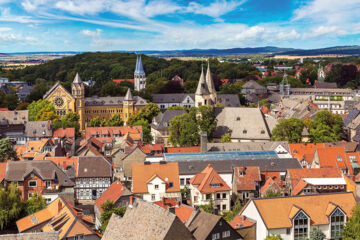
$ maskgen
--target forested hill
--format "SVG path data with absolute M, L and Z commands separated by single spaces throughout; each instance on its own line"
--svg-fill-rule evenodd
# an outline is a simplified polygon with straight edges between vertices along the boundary
M 113 85 L 110 85 L 111 79 L 123 78 L 121 79 L 133 78 L 136 60 L 136 55 L 133 53 L 112 53 L 97 52 L 93 53 L 85 53 L 54 60 L 41 65 L 31 66 L 18 70 L 9 71 L 0 75 L 7 77 L 11 80 L 26 81 L 33 85 L 44 82 L 52 84 L 58 81 L 62 82 L 65 87 L 69 89 L 77 71 L 83 80 L 87 80 L 92 79 L 96 81 L 96 85 L 91 89 L 89 94 L 94 95 L 116 95 L 121 94 L 127 89 L 116 90 Z M 195 92 L 196 87 L 201 71 L 201 66 L 203 63 L 205 71 L 207 63 L 203 61 L 184 61 L 173 59 L 169 61 L 162 58 L 152 57 L 142 55 L 143 64 L 147 77 L 147 86 L 146 91 L 148 95 L 153 93 L 164 92 L 170 90 L 174 92 Z M 224 78 L 235 79 L 244 78 L 249 75 L 261 73 L 249 63 L 242 63 L 238 64 L 225 62 L 221 63 L 215 59 L 210 60 L 211 71 L 217 79 Z M 185 80 L 184 86 L 168 86 L 169 81 L 176 75 L 178 75 Z M 45 88 L 37 94 L 38 98 Z

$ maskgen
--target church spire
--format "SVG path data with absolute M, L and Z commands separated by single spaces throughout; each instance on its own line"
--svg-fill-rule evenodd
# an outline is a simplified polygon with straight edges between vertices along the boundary
M 124 101 L 133 101 L 134 100 L 133 97 L 132 92 L 131 94 L 130 88 L 128 88 L 127 92 L 124 98 Z
M 73 81 L 73 83 L 81 84 L 82 82 L 81 78 L 80 77 L 78 72 L 77 72 L 75 77 Z
M 209 94 L 209 90 L 205 79 L 203 68 L 203 67 L 202 65 L 201 73 L 199 81 L 196 92 L 195 94 L 200 95 L 202 95 Z
M 135 74 L 145 74 L 142 63 L 141 55 L 139 56 L 137 56 L 136 68 L 135 69 Z
M 214 83 L 212 77 L 210 69 L 209 61 L 208 59 L 208 64 L 206 76 L 206 81 L 208 88 L 209 92 L 212 94 L 216 93 L 215 86 L 214 88 Z

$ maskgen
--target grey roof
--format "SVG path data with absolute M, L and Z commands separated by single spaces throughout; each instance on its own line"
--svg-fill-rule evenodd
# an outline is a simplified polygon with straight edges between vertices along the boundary
M 179 170 L 179 175 L 193 175 L 201 172 L 209 163 L 220 175 L 225 173 L 230 174 L 233 172 L 233 168 L 239 166 L 259 166 L 260 171 L 277 172 L 285 172 L 289 169 L 297 169 L 302 168 L 299 162 L 296 158 L 269 158 L 265 159 L 245 159 L 223 160 L 210 160 L 182 161 L 178 162 Z
M 331 95 L 337 95 L 341 96 L 342 95 L 351 95 L 355 92 L 351 89 L 347 89 L 333 88 L 291 88 L 290 91 L 291 94 L 297 94 L 310 95 L 314 94 Z
M 203 69 L 202 67 L 201 73 L 198 84 L 195 94 L 198 95 L 208 95 L 210 93 L 207 85 L 203 70 Z
M 266 88 L 258 83 L 254 80 L 251 80 L 249 81 L 242 86 L 243 89 L 264 89 L 262 90 L 266 89 Z
M 218 143 L 207 143 L 207 150 L 210 152 L 214 152 L 221 151 L 219 152 L 239 151 L 271 151 L 275 150 L 279 145 L 283 146 L 289 153 L 289 146 L 288 142 L 284 141 L 276 141 L 272 142 L 240 142 Z
M 166 110 L 164 113 L 160 112 L 154 119 L 151 124 L 151 127 L 157 130 L 159 130 L 168 129 L 170 120 L 177 116 L 187 113 L 187 111 L 183 110 Z
M 133 96 L 130 89 L 129 87 L 124 98 L 125 101 L 130 101 L 134 100 Z
M 328 143 L 325 143 L 325 147 L 344 147 L 346 152 L 356 152 L 358 147 L 359 142 L 332 142 Z
M 164 157 L 165 161 L 170 162 L 178 162 L 191 160 L 195 160 L 199 161 L 204 160 L 216 160 L 221 161 L 219 160 L 234 159 L 251 159 L 274 158 L 278 158 L 278 154 L 274 151 L 230 151 L 228 152 L 207 152 L 203 153 L 199 152 L 193 153 L 164 153 Z
M 356 109 L 351 109 L 353 110 L 350 110 L 348 114 L 346 116 L 343 123 L 345 127 L 346 126 L 348 125 L 360 114 L 360 110 Z
M 16 110 L 14 111 L 0 111 L 0 125 L 6 125 L 11 124 L 9 125 L 21 124 L 26 124 L 24 123 L 28 122 L 28 110 Z
M 23 181 L 29 174 L 33 173 L 39 177 L 44 180 L 53 180 L 56 178 L 58 179 L 60 186 L 69 187 L 74 186 L 74 182 L 59 168 L 56 164 L 49 160 L 33 160 L 31 161 L 9 161 L 7 164 L 6 172 L 5 176 L 5 180 L 10 182 L 19 181 Z
M 240 107 L 240 102 L 238 94 L 218 94 L 217 97 L 217 103 L 225 104 L 223 105 L 226 107 Z
M 204 240 L 208 238 L 210 233 L 212 232 L 216 225 L 221 219 L 221 216 L 216 215 L 208 213 L 204 211 L 198 211 L 195 216 L 189 224 L 187 224 L 188 229 L 192 232 L 193 232 L 194 237 L 198 240 Z
M 52 137 L 51 121 L 30 121 L 25 124 L 25 136 L 33 138 Z
M 115 214 L 112 215 L 109 222 L 102 239 L 105 240 L 154 240 L 160 240 L 164 239 L 169 240 L 180 240 L 182 239 L 187 240 L 194 239 L 192 235 L 182 222 L 172 213 L 165 209 L 152 203 L 146 202 L 140 199 L 137 199 L 133 206 L 127 208 L 125 215 L 121 218 Z
M 210 69 L 209 61 L 208 60 L 208 64 L 206 76 L 206 81 L 208 89 L 210 93 L 216 93 L 215 87 L 214 84 L 212 77 L 212 75 Z
M 73 83 L 80 84 L 82 83 L 82 81 L 80 77 L 78 72 L 77 71 L 75 78 L 74 77 Z
M 324 82 L 316 80 L 315 79 L 314 87 L 317 88 L 337 88 L 337 86 L 336 82 Z
M 4 240 L 45 240 L 43 239 L 50 240 L 56 240 L 60 239 L 59 236 L 60 232 L 30 232 L 28 233 L 23 233 L 11 234 L 1 235 L 1 239 Z
M 270 133 L 267 124 L 263 115 L 259 108 L 246 108 L 226 107 L 224 108 L 215 108 L 215 112 L 217 121 L 217 127 L 214 133 L 214 138 L 221 138 L 222 134 L 223 135 L 229 132 L 232 139 L 241 139 L 264 140 L 270 140 Z
M 21 99 L 23 99 L 27 97 L 33 89 L 35 87 L 27 85 L 23 85 L 23 87 L 21 87 L 17 93 L 18 97 Z
M 183 102 L 186 97 L 189 96 L 194 102 L 195 98 L 195 94 L 179 93 L 175 94 L 153 94 L 152 97 L 152 102 L 155 103 L 159 104 L 164 103 L 179 103 Z
M 141 55 L 139 56 L 137 56 L 136 66 L 135 68 L 135 72 L 133 73 L 138 74 L 145 74 L 142 63 Z
M 112 166 L 110 162 L 103 157 L 102 156 L 98 156 L 94 157 L 93 156 L 89 157 L 79 157 L 78 161 L 77 176 L 78 177 L 112 177 Z
M 124 100 L 124 97 L 110 97 L 112 96 L 102 97 L 93 96 L 91 97 L 85 98 L 85 106 L 96 106 L 115 105 L 122 105 Z M 146 100 L 145 100 L 139 96 L 132 97 L 134 98 L 135 103 L 133 104 L 143 106 L 141 105 L 146 105 Z

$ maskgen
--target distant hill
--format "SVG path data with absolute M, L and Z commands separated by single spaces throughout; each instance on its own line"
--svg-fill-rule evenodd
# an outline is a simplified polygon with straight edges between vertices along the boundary
M 2 53 L 0 53 L 0 57 L 4 57 L 9 55 L 8 54 Z
M 356 46 L 339 46 L 324 48 L 317 49 L 301 50 L 295 50 L 285 51 L 278 54 L 276 55 L 284 55 L 303 56 L 323 55 L 337 54 L 335 55 L 360 55 L 360 46 L 354 45 Z

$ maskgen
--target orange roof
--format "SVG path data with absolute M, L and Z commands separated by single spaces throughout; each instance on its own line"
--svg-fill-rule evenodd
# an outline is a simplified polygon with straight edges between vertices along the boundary
M 354 171 L 353 166 L 354 165 L 357 167 L 360 163 L 360 159 L 359 152 L 349 152 L 351 153 L 346 153 L 346 165 L 348 166 L 349 172 L 350 175 L 354 175 Z
M 256 190 L 255 186 L 256 182 L 260 182 L 261 181 L 260 170 L 258 166 L 251 166 L 246 167 L 235 167 L 234 170 L 234 176 L 237 190 Z
M 175 208 L 175 214 L 185 225 L 189 219 L 191 215 L 195 210 L 195 209 L 187 205 L 180 204 L 182 205 L 178 206 L 179 203 L 177 199 L 171 198 L 166 198 L 168 199 L 163 199 L 160 201 L 155 202 L 153 203 L 163 208 L 168 210 L 170 206 Z
M 311 225 L 320 225 L 329 224 L 328 212 L 329 204 L 336 204 L 348 217 L 352 217 L 352 211 L 356 204 L 354 196 L 350 191 L 345 193 L 320 194 L 310 195 L 306 195 L 287 197 L 253 199 L 243 208 L 239 215 L 244 211 L 251 202 L 254 203 L 265 224 L 267 229 L 286 228 L 292 227 L 292 220 L 290 216 L 293 216 L 296 211 L 302 210 L 310 217 L 311 221 L 310 220 Z
M 6 171 L 7 163 L 5 162 L 1 163 L 0 164 L 0 182 L 2 182 L 5 177 L 6 173 Z
M 36 154 L 36 152 L 26 152 L 22 154 L 22 157 L 25 158 L 34 158 Z
M 33 160 L 44 160 L 47 155 L 48 154 L 36 154 Z
M 53 137 L 56 138 L 64 138 L 62 137 L 74 138 L 75 136 L 75 128 L 59 128 L 54 130 L 53 131 Z
M 201 148 L 197 146 L 192 146 L 194 147 L 167 147 L 166 150 L 167 153 L 183 153 L 200 152 L 201 150 Z
M 92 136 L 96 137 L 102 137 L 101 135 L 106 132 L 107 133 L 111 136 L 109 137 L 113 137 L 114 134 L 119 134 L 122 136 L 128 133 L 131 134 L 135 134 L 135 135 L 131 135 L 132 137 L 137 138 L 140 136 L 141 136 L 142 130 L 142 126 L 121 126 L 119 127 L 90 127 L 86 128 L 85 133 L 86 139 L 88 139 Z M 138 134 L 140 134 L 141 135 L 136 135 Z
M 264 185 L 260 188 L 260 193 L 262 193 L 262 194 L 266 192 L 271 189 L 274 190 L 281 190 L 281 188 L 278 182 L 273 179 L 274 178 L 268 177 Z
M 49 141 L 50 140 L 46 138 L 42 138 L 44 139 L 32 141 L 28 141 L 26 147 L 27 145 L 27 151 L 30 152 L 40 152 L 43 148 Z
M 110 187 L 95 201 L 95 205 L 96 205 L 100 212 L 103 212 L 101 205 L 107 201 L 108 200 L 113 202 L 114 204 L 122 195 L 123 197 L 123 193 L 131 194 L 131 192 L 119 181 L 114 181 L 116 182 L 112 183 Z
M 240 216 L 238 215 L 233 218 L 234 219 L 230 222 L 230 226 L 234 229 L 237 230 L 237 229 L 249 227 L 254 225 L 255 223 L 256 222 L 250 219 L 245 216 Z
M 307 186 L 307 182 L 305 182 L 305 181 L 301 179 L 293 188 L 291 194 L 292 195 L 297 195 Z
M 312 159 L 316 149 L 325 147 L 325 144 L 323 143 L 289 143 L 290 153 L 293 157 L 298 159 L 299 161 L 306 160 L 310 165 L 312 161 Z
M 309 169 L 306 168 L 302 169 L 288 169 L 287 173 L 289 177 L 292 189 L 293 188 L 294 188 L 302 178 L 341 178 L 342 174 L 340 170 L 336 168 L 315 168 Z
M 338 168 L 347 168 L 346 161 L 345 147 L 330 147 L 328 148 L 321 148 L 317 149 L 317 153 L 319 158 L 321 168 L 327 167 Z
M 164 144 L 146 144 L 142 145 L 139 145 L 139 147 L 144 153 L 149 154 L 153 151 L 162 151 L 163 153 L 164 148 Z
M 147 193 L 148 191 L 147 183 L 154 175 L 158 176 L 166 182 L 166 192 L 180 192 L 179 171 L 178 162 L 168 162 L 166 163 L 146 163 L 132 164 L 133 194 L 134 193 Z
M 14 148 L 17 153 L 17 155 L 19 159 L 19 160 L 23 160 L 22 155 L 25 151 L 26 153 L 26 146 L 24 145 L 15 145 Z
M 113 79 L 112 81 L 115 83 L 120 83 L 126 81 L 133 83 L 134 83 L 134 79 Z
M 215 170 L 209 163 L 201 173 L 197 174 L 192 178 L 190 180 L 190 184 L 194 185 L 201 193 L 211 193 L 221 191 L 230 191 L 231 189 Z

